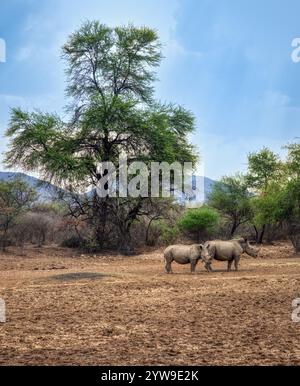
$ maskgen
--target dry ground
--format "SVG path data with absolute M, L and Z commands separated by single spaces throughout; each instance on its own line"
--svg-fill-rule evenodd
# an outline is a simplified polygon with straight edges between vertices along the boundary
M 259 259 L 243 258 L 240 273 L 226 273 L 226 264 L 214 263 L 217 272 L 207 274 L 200 263 L 194 276 L 189 273 L 189 267 L 174 265 L 174 275 L 166 275 L 163 270 L 162 252 L 151 252 L 128 258 L 116 256 L 83 256 L 73 251 L 54 247 L 39 249 L 28 247 L 26 256 L 18 255 L 18 251 L 12 249 L 8 254 L 0 254 L 0 297 L 5 298 L 7 309 L 7 323 L 0 323 L 0 364 L 97 365 L 155 365 L 170 364 L 175 365 L 300 364 L 300 324 L 291 322 L 292 300 L 300 295 L 300 258 L 292 255 L 292 250 L 288 244 L 281 243 L 276 246 L 264 248 Z

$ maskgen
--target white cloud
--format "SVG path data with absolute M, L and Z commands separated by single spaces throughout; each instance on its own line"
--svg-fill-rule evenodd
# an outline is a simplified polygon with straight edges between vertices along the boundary
M 259 135 L 251 136 L 250 134 L 247 136 L 243 133 L 235 138 L 217 135 L 201 133 L 201 142 L 196 137 L 193 141 L 197 141 L 201 152 L 202 162 L 202 169 L 204 169 L 204 175 L 216 180 L 225 175 L 231 175 L 240 172 L 246 172 L 247 168 L 247 156 L 250 152 L 254 152 L 258 151 L 264 147 L 267 147 L 282 157 L 284 157 L 287 151 L 282 147 L 289 142 L 293 142 L 295 138 L 290 138 L 286 137 L 284 142 L 281 138 L 272 138 L 262 133 Z

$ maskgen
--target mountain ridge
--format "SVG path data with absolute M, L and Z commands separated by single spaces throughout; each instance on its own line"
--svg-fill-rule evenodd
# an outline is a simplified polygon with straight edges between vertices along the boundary
M 0 181 L 7 181 L 11 180 L 15 178 L 20 178 L 29 184 L 29 186 L 37 190 L 39 196 L 39 200 L 44 201 L 50 201 L 56 189 L 54 185 L 44 181 L 40 179 L 21 172 L 0 172 Z M 202 187 L 205 190 L 203 195 L 204 201 L 206 201 L 210 192 L 211 192 L 212 188 L 216 181 L 204 176 L 194 176 L 194 182 L 198 189 Z

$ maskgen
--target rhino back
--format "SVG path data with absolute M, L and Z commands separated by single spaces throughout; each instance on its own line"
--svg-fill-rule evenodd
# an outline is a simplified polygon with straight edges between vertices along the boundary
M 238 242 L 233 241 L 229 241 L 215 240 L 216 241 L 211 241 L 207 243 L 208 248 L 209 252 L 210 250 L 214 250 L 215 253 L 214 258 L 217 260 L 223 261 L 227 261 L 231 260 L 237 255 L 242 254 L 243 250 Z
M 169 247 L 165 250 L 165 257 L 172 257 L 177 263 L 182 264 L 186 264 L 190 262 L 190 252 L 191 254 L 190 248 L 191 250 L 190 246 L 178 245 L 174 245 Z

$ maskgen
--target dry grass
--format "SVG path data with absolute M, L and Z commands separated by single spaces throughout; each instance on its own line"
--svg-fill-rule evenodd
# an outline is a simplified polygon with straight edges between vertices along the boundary
M 26 256 L 19 256 L 16 249 L 0 257 L 0 297 L 5 299 L 7 307 L 7 322 L 0 325 L 0 364 L 127 365 L 159 365 L 166 364 L 207 365 L 300 364 L 300 325 L 291 321 L 292 299 L 300 296 L 300 259 L 292 255 L 292 249 L 286 243 L 271 247 L 264 247 L 261 259 L 244 258 L 241 262 L 241 272 L 225 273 L 226 265 L 215 263 L 216 272 L 208 275 L 199 263 L 196 276 L 190 275 L 188 266 L 174 265 L 174 275 L 166 275 L 163 270 L 162 252 L 152 252 L 129 258 L 114 256 L 84 256 L 69 250 L 53 247 L 43 249 L 29 248 Z

